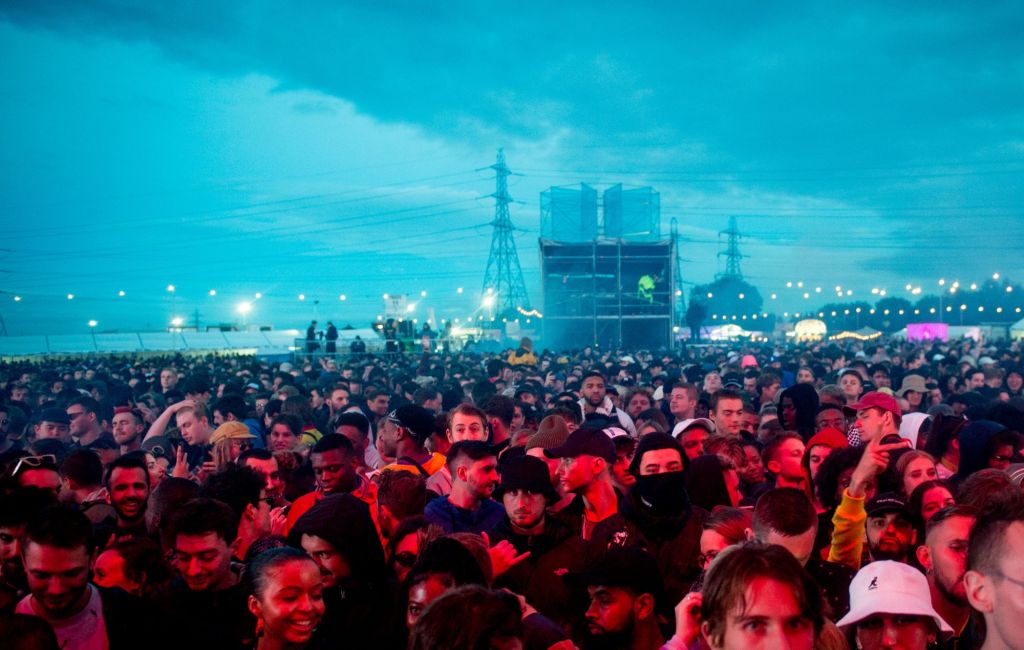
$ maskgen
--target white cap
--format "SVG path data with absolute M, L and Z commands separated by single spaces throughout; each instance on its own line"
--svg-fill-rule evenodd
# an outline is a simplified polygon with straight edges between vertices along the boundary
M 904 563 L 887 560 L 872 562 L 861 568 L 850 583 L 850 611 L 835 624 L 841 627 L 855 624 L 875 614 L 892 614 L 915 615 L 931 617 L 942 633 L 953 633 L 952 629 L 933 608 L 927 579 L 920 571 Z
M 686 419 L 679 422 L 674 426 L 671 435 L 676 438 L 688 430 L 695 427 L 703 427 L 710 433 L 714 433 L 716 428 L 714 423 L 710 419 L 704 418 L 694 418 L 692 419 Z
M 664 399 L 664 385 L 660 385 L 655 388 L 652 396 L 652 400 L 657 401 Z

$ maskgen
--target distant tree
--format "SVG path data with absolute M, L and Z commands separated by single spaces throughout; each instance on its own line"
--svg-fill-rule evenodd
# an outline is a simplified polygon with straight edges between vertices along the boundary
M 702 301 L 706 303 L 708 313 L 730 318 L 735 315 L 740 320 L 744 315 L 749 318 L 762 312 L 763 300 L 758 289 L 746 281 L 730 277 L 724 277 L 704 285 L 695 286 L 691 292 L 691 303 L 695 301 Z
M 691 339 L 699 341 L 701 337 L 700 335 L 702 324 L 706 321 L 708 313 L 707 304 L 702 301 L 692 298 L 686 312 L 685 319 L 691 333 Z
M 913 306 L 909 300 L 899 297 L 889 297 L 880 299 L 874 307 L 875 313 L 871 315 L 873 327 L 884 332 L 892 332 L 904 328 L 913 318 Z

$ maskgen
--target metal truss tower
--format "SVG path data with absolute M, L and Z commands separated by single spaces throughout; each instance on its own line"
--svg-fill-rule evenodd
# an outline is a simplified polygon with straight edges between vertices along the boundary
M 742 280 L 743 278 L 740 268 L 740 260 L 745 256 L 740 253 L 739 248 L 739 240 L 742 236 L 737 227 L 736 219 L 733 215 L 729 221 L 729 229 L 719 232 L 719 236 L 728 235 L 727 245 L 725 251 L 718 252 L 718 257 L 726 257 L 726 265 L 725 272 L 717 276 L 720 278 L 728 278 Z
M 685 291 L 681 265 L 682 260 L 681 256 L 680 237 L 678 231 L 678 220 L 673 216 L 670 221 L 671 235 L 671 239 L 673 243 L 673 272 L 672 276 L 674 284 L 673 290 L 675 294 L 674 299 L 675 310 L 674 311 L 674 326 L 684 322 L 685 306 Z
M 493 223 L 493 236 L 483 284 L 483 290 L 485 295 L 490 291 L 497 295 L 495 308 L 499 314 L 522 307 L 525 311 L 530 309 L 529 301 L 513 235 L 515 230 L 510 219 L 509 204 L 513 201 L 508 192 L 507 178 L 511 173 L 505 162 L 503 149 L 499 149 L 496 164 L 489 167 L 496 172 L 495 208 L 495 217 Z

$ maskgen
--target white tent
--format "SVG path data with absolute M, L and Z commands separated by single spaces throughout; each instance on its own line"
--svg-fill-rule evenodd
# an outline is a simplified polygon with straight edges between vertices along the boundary
M 1024 318 L 1009 327 L 1009 338 L 1012 340 L 1017 340 L 1024 339 Z

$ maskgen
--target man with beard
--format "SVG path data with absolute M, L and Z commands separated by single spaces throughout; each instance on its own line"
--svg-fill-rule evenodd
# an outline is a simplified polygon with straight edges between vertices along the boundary
M 127 407 L 118 407 L 115 411 L 112 422 L 113 437 L 115 442 L 120 446 L 120 454 L 124 455 L 130 452 L 140 449 L 145 429 L 145 424 L 141 414 Z
M 138 601 L 119 590 L 101 589 L 90 583 L 90 568 L 95 557 L 96 546 L 91 524 L 84 515 L 67 506 L 54 506 L 40 511 L 27 526 L 23 541 L 22 555 L 30 593 L 21 600 L 15 609 L 16 613 L 37 616 L 47 621 L 53 629 L 61 648 L 70 650 L 102 648 L 124 648 L 137 647 L 139 640 L 149 636 L 146 613 Z M 4 639 L 12 643 L 16 639 Z
M 868 502 L 866 509 L 867 515 L 867 527 L 866 534 L 868 549 L 872 560 L 890 560 L 906 562 L 910 551 L 916 540 L 916 533 L 913 523 L 913 517 L 904 500 L 894 493 L 883 493 Z
M 589 570 L 581 574 L 570 574 L 569 579 L 586 587 L 590 600 L 586 618 L 589 635 L 584 645 L 585 650 L 600 649 L 657 650 L 666 642 L 658 625 L 658 615 L 664 599 L 657 560 L 648 552 L 636 547 L 612 549 Z
M 306 551 L 318 565 L 321 573 L 326 614 L 314 637 L 312 647 L 390 648 L 392 592 L 380 539 L 366 504 L 350 494 L 333 494 L 323 498 L 299 519 L 289 533 L 289 544 Z
M 126 539 L 142 538 L 147 536 L 145 517 L 150 487 L 150 475 L 143 455 L 134 453 L 117 459 L 108 466 L 106 477 L 106 485 L 111 505 L 116 513 L 115 522 L 108 521 L 97 526 L 97 538 L 102 549 L 114 542 Z
M 605 378 L 599 371 L 589 371 L 583 376 L 582 385 L 580 392 L 582 396 L 578 402 L 584 418 L 589 414 L 596 413 L 606 416 L 613 421 L 617 420 L 620 426 L 628 432 L 632 438 L 638 437 L 635 425 L 627 413 L 616 408 L 611 399 L 607 394 Z
M 640 440 L 629 471 L 638 479 L 621 505 L 621 512 L 626 519 L 637 527 L 657 560 L 657 569 L 664 582 L 668 601 L 677 603 L 700 573 L 699 544 L 702 525 L 707 516 L 705 511 L 690 504 L 684 485 L 685 454 L 679 443 L 668 434 L 652 433 Z
M 860 458 L 851 475 L 848 487 L 840 493 L 838 505 L 832 518 L 833 527 L 828 560 L 844 564 L 857 571 L 862 565 L 863 545 L 866 537 L 870 545 L 873 536 L 876 544 L 884 538 L 884 546 L 894 551 L 894 535 L 902 529 L 904 535 L 913 535 L 913 526 L 907 532 L 905 522 L 910 519 L 905 503 L 894 495 L 886 495 L 885 501 L 878 501 L 883 494 L 868 500 L 869 493 L 874 491 L 878 478 L 889 466 L 889 454 L 894 450 L 904 448 L 903 442 L 883 444 L 880 437 L 872 437 L 868 441 Z M 865 521 L 871 518 L 871 506 L 875 506 L 877 515 L 870 526 Z M 829 458 L 839 458 L 839 452 L 833 452 Z M 906 542 L 907 547 L 912 543 L 911 539 Z M 883 559 L 873 555 L 871 559 Z M 904 559 L 908 549 L 903 550 Z M 865 536 L 866 524 L 869 530 Z M 869 505 L 865 509 L 866 499 Z M 896 516 L 901 511 L 905 514 Z
M 493 530 L 504 518 L 504 509 L 491 498 L 499 478 L 497 471 L 497 449 L 485 441 L 467 441 L 452 444 L 447 459 L 447 464 L 453 480 L 450 494 L 433 500 L 425 508 L 424 515 L 428 522 L 439 525 L 447 534 L 458 532 L 482 533 Z
M 572 536 L 572 530 L 556 518 L 547 516 L 546 507 L 562 498 L 551 483 L 546 463 L 536 457 L 523 455 L 511 458 L 502 463 L 501 482 L 495 494 L 504 506 L 506 517 L 491 535 L 491 542 L 504 540 L 512 544 L 516 556 L 522 556 L 523 560 L 510 568 L 497 579 L 496 586 L 505 587 L 521 595 L 542 614 L 560 623 L 568 621 L 569 612 L 565 610 L 568 600 L 568 591 L 560 576 L 563 569 L 572 565 L 572 550 L 562 543 Z
M 944 643 L 944 647 L 952 650 L 957 647 L 974 647 L 973 628 L 970 624 L 971 610 L 963 578 L 966 571 L 967 555 L 970 535 L 976 519 L 976 510 L 970 506 L 952 505 L 937 511 L 927 523 L 925 543 L 917 548 L 917 558 L 926 572 L 933 608 L 954 629 L 954 637 Z

